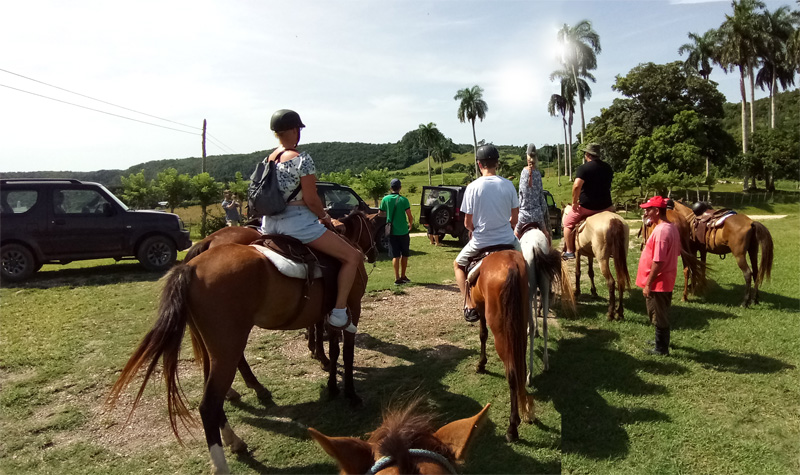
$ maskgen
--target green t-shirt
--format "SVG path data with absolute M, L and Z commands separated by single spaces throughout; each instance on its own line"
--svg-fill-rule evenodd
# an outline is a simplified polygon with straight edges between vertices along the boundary
M 406 214 L 406 210 L 410 209 L 410 204 L 407 198 L 394 193 L 384 197 L 381 202 L 379 209 L 387 213 L 387 220 L 391 218 L 393 235 L 404 235 L 409 233 L 409 228 Z

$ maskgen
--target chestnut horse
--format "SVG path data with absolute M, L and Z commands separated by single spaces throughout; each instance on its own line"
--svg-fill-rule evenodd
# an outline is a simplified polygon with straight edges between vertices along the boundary
M 614 212 L 604 211 L 588 217 L 577 228 L 578 232 L 575 237 L 576 247 L 575 295 L 581 295 L 580 285 L 581 265 L 580 259 L 582 255 L 588 257 L 588 273 L 591 285 L 591 295 L 596 297 L 597 293 L 594 281 L 593 259 L 598 258 L 601 272 L 605 278 L 609 290 L 608 321 L 614 320 L 616 310 L 616 319 L 620 320 L 624 319 L 623 297 L 624 291 L 631 286 L 627 263 L 627 256 L 629 240 L 629 227 L 623 218 Z M 616 273 L 616 281 L 610 270 L 610 259 L 613 259 Z M 619 306 L 615 308 L 615 292 L 618 287 L 619 293 Z M 563 214 L 568 213 L 571 209 L 571 205 L 567 205 Z
M 510 389 L 511 412 L 506 437 L 507 441 L 512 442 L 518 439 L 518 427 L 520 423 L 520 408 L 525 422 L 532 422 L 534 415 L 534 405 L 532 397 L 527 393 L 525 385 L 526 365 L 526 330 L 530 309 L 528 297 L 528 283 L 526 263 L 520 251 L 508 250 L 495 252 L 484 258 L 480 265 L 479 274 L 471 291 L 472 300 L 478 309 L 480 326 L 481 356 L 476 369 L 477 373 L 485 373 L 486 358 L 486 343 L 489 328 L 492 332 L 496 350 L 505 367 L 505 375 Z
M 548 329 L 547 320 L 550 308 L 551 287 L 553 283 L 559 284 L 562 311 L 572 316 L 576 313 L 573 290 L 569 282 L 569 274 L 559 251 L 551 247 L 551 242 L 536 223 L 529 227 L 523 227 L 520 242 L 528 273 L 530 306 L 531 310 L 528 320 L 529 345 L 527 382 L 528 386 L 533 386 L 534 336 L 538 333 L 537 302 L 536 294 L 537 290 L 541 293 L 543 328 L 543 367 L 545 371 L 549 369 L 548 348 Z
M 419 410 L 420 403 L 417 399 L 406 407 L 385 412 L 382 425 L 372 433 L 367 441 L 352 437 L 329 437 L 312 428 L 308 429 L 310 436 L 324 449 L 326 453 L 336 460 L 343 474 L 457 474 L 456 465 L 464 460 L 468 446 L 487 416 L 489 403 L 475 416 L 452 422 L 436 430 L 432 423 L 433 417 Z
M 355 244 L 366 255 L 368 263 L 374 263 L 377 258 L 377 248 L 372 238 L 373 221 L 376 215 L 368 216 L 362 212 L 356 210 L 340 220 L 332 220 L 334 230 Z M 253 227 L 225 227 L 213 233 L 192 246 L 187 253 L 183 262 L 188 262 L 201 253 L 213 247 L 228 243 L 249 244 L 254 242 L 262 236 L 261 232 Z M 324 331 L 323 321 L 307 329 L 309 351 L 314 359 L 320 361 L 323 369 L 328 370 L 329 360 L 324 351 L 322 335 Z M 258 395 L 265 395 L 263 386 L 256 380 L 243 354 L 239 367 L 240 373 L 248 388 L 255 390 Z M 228 392 L 227 399 L 239 399 L 239 394 L 232 388 Z
M 704 243 L 700 243 L 692 231 L 691 235 L 692 253 L 695 257 L 699 251 L 701 263 L 705 264 L 707 253 L 717 254 L 723 257 L 729 253 L 733 254 L 745 280 L 745 294 L 741 306 L 747 307 L 752 303 L 758 304 L 758 289 L 766 277 L 770 278 L 773 260 L 773 243 L 771 235 L 765 226 L 743 214 L 736 214 L 726 218 L 721 227 Z M 693 229 L 697 218 L 692 209 L 676 201 L 675 206 L 675 211 L 683 216 Z M 761 249 L 762 263 L 759 269 L 758 256 L 759 245 Z M 752 268 L 748 266 L 747 261 L 748 254 Z
M 224 398 L 235 376 L 252 327 L 280 330 L 302 329 L 321 321 L 332 308 L 332 299 L 324 299 L 321 279 L 314 280 L 314 285 L 306 286 L 304 279 L 285 277 L 256 247 L 232 243 L 213 247 L 195 257 L 189 262 L 176 265 L 165 275 L 157 321 L 132 355 L 110 393 L 108 401 L 112 406 L 142 367 L 146 367 L 142 384 L 135 399 L 131 414 L 136 407 L 159 359 L 163 357 L 163 371 L 167 389 L 168 414 L 173 432 L 179 440 L 177 419 L 186 424 L 195 421 L 185 405 L 185 399 L 178 380 L 178 358 L 185 327 L 189 326 L 196 358 L 203 365 L 204 391 L 199 410 L 214 471 L 218 473 L 229 473 L 222 445 L 223 440 L 235 452 L 244 452 L 247 446 L 231 429 L 224 412 Z M 344 391 L 353 406 L 362 403 L 353 386 L 354 333 L 343 332 Z M 367 275 L 362 262 L 347 302 L 353 323 L 357 325 L 361 312 L 361 300 L 367 284 Z M 339 356 L 338 335 L 331 331 L 328 390 L 331 397 L 338 394 L 336 365 Z
M 682 301 L 687 302 L 689 293 L 699 295 L 704 291 L 707 286 L 707 267 L 705 263 L 698 260 L 691 244 L 691 228 L 689 223 L 683 215 L 672 209 L 667 209 L 667 220 L 675 226 L 678 231 L 681 242 L 681 252 L 680 252 L 683 268 L 684 283 L 684 288 L 682 296 Z M 639 235 L 642 240 L 641 247 L 643 248 L 652 232 L 655 227 L 652 223 L 648 226 L 643 215 L 643 221 L 642 226 L 639 231 Z

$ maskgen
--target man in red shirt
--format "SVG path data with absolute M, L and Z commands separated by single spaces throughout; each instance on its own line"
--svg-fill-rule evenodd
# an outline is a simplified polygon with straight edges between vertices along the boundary
M 636 285 L 643 289 L 643 294 L 646 300 L 646 307 L 651 321 L 655 326 L 655 348 L 648 351 L 652 354 L 669 355 L 670 327 L 668 311 L 671 305 L 672 294 L 677 274 L 677 261 L 680 254 L 680 238 L 677 228 L 668 221 L 666 216 L 667 200 L 660 196 L 655 196 L 639 207 L 644 209 L 646 225 L 655 224 L 655 228 L 647 241 L 640 257 L 636 279 Z

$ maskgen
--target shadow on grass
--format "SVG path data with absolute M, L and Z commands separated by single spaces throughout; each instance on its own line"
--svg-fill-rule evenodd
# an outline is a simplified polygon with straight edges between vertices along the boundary
M 714 350 L 702 351 L 691 347 L 676 345 L 672 345 L 672 348 L 686 352 L 685 357 L 701 364 L 705 368 L 720 372 L 727 372 L 741 374 L 770 374 L 779 372 L 788 369 L 795 369 L 795 366 L 771 357 L 750 353 L 735 353 L 724 350 Z
M 709 289 L 701 298 L 707 303 L 725 306 L 740 306 L 745 297 L 745 287 L 743 277 L 741 282 L 743 283 L 723 286 L 713 283 Z M 759 299 L 760 303 L 752 306 L 755 308 L 760 308 L 768 306 L 777 310 L 784 309 L 795 311 L 800 307 L 800 299 L 777 294 L 769 292 L 759 289 Z
M 151 272 L 144 270 L 138 262 L 132 261 L 78 268 L 65 268 L 55 267 L 51 270 L 46 268 L 38 272 L 23 282 L 16 283 L 4 281 L 2 285 L 6 288 L 30 288 L 45 289 L 57 287 L 82 287 L 99 286 L 119 283 L 132 282 L 155 281 L 161 278 L 166 272 Z
M 536 376 L 534 382 L 535 398 L 552 400 L 562 419 L 562 453 L 572 453 L 597 460 L 624 457 L 629 451 L 630 441 L 625 425 L 655 421 L 668 421 L 669 417 L 659 411 L 643 408 L 621 408 L 610 405 L 602 393 L 614 393 L 632 396 L 665 395 L 669 392 L 665 386 L 644 381 L 638 374 L 643 371 L 650 373 L 673 373 L 685 371 L 682 366 L 674 362 L 640 360 L 622 352 L 611 349 L 619 337 L 617 333 L 601 329 L 590 329 L 583 326 L 562 322 L 564 329 L 578 335 L 560 340 L 556 351 L 550 351 L 550 371 Z
M 356 347 L 374 350 L 399 359 L 404 363 L 386 367 L 354 367 L 355 388 L 364 399 L 363 408 L 353 410 L 343 395 L 330 401 L 326 387 L 319 386 L 319 400 L 302 403 L 266 407 L 249 403 L 250 397 L 234 404 L 248 414 L 242 418 L 243 422 L 256 428 L 302 440 L 309 439 L 306 428 L 312 427 L 330 436 L 347 436 L 362 437 L 380 426 L 382 410 L 393 402 L 413 394 L 424 396 L 434 408 L 447 408 L 444 413 L 440 410 L 436 421 L 438 425 L 476 415 L 487 401 L 476 401 L 463 395 L 452 393 L 442 381 L 469 357 L 474 357 L 478 351 L 444 344 L 423 351 L 402 344 L 379 339 L 367 333 L 359 333 L 356 338 Z M 560 473 L 559 461 L 541 462 L 523 454 L 516 453 L 493 428 L 484 427 L 466 460 L 464 471 L 476 473 L 500 472 L 539 473 Z M 330 466 L 316 465 L 279 469 L 268 467 L 248 456 L 237 459 L 260 473 L 308 473 L 331 472 Z M 504 410 L 505 404 L 497 404 L 496 410 Z

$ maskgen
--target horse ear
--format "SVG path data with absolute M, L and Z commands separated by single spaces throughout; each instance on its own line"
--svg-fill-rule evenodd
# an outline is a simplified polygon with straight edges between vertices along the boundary
M 447 445 L 453 450 L 458 460 L 463 460 L 466 449 L 482 422 L 485 420 L 490 404 L 487 404 L 478 414 L 472 417 L 452 422 L 440 428 L 434 435 L 434 436 Z
M 312 428 L 307 429 L 312 438 L 333 458 L 337 461 L 342 473 L 352 474 L 355 473 L 365 473 L 371 468 L 374 463 L 374 459 L 371 447 L 368 443 L 359 439 L 350 437 L 329 437 Z

